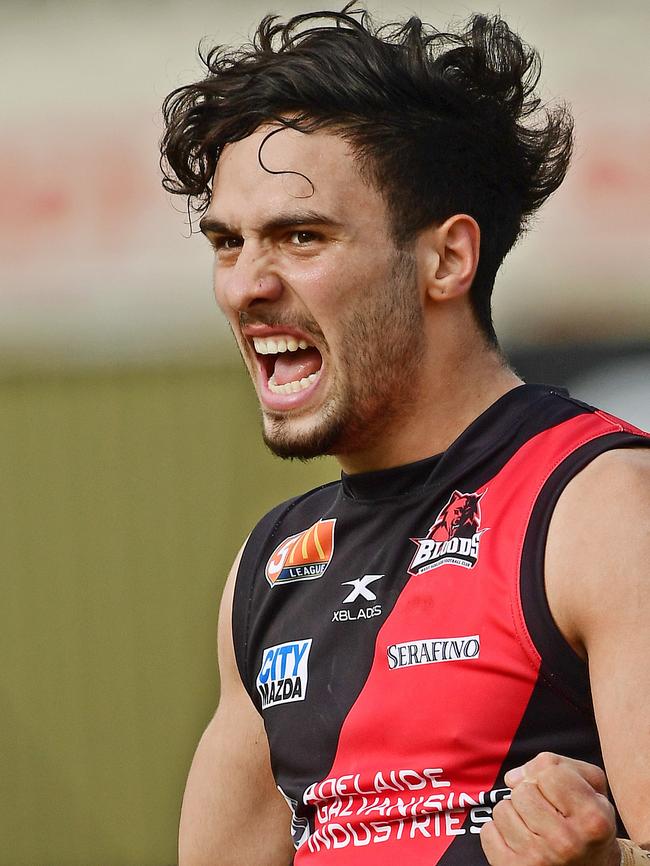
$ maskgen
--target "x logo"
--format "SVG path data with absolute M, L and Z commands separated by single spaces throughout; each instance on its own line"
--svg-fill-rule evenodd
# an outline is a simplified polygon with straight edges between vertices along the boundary
M 368 588 L 369 584 L 382 578 L 384 574 L 371 574 L 364 577 L 341 583 L 344 585 L 351 585 L 353 589 L 346 598 L 344 598 L 342 603 L 353 603 L 357 598 L 362 597 L 368 601 L 375 601 L 377 598 L 376 594 Z

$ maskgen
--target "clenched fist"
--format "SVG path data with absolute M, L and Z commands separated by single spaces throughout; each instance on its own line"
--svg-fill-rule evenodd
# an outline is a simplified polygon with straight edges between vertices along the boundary
M 525 765 L 506 774 L 505 782 L 512 790 L 511 798 L 498 802 L 493 811 L 493 821 L 486 823 L 481 830 L 481 844 L 491 866 L 619 866 L 621 854 L 616 837 L 615 811 L 606 796 L 606 779 L 601 769 L 590 764 L 549 753 L 541 753 Z

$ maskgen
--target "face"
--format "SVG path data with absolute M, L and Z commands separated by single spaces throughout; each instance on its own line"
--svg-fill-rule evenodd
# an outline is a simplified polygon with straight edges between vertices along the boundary
M 414 401 L 419 368 L 424 350 L 422 310 L 413 255 L 393 246 L 388 214 L 382 196 L 363 179 L 347 142 L 332 133 L 305 134 L 281 127 L 264 126 L 246 139 L 226 146 L 215 173 L 211 203 L 201 227 L 215 249 L 214 280 L 216 297 L 229 322 L 259 395 L 266 444 L 280 456 L 312 457 L 322 454 L 354 454 L 375 448 L 393 424 L 399 423 Z

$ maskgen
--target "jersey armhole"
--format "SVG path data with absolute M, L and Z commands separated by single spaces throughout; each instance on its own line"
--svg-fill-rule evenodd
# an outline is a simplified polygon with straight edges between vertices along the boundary
M 255 582 L 264 553 L 264 541 L 274 537 L 280 521 L 278 513 L 282 514 L 293 507 L 293 500 L 283 503 L 266 514 L 253 529 L 244 545 L 235 580 L 232 610 L 232 629 L 234 653 L 237 666 L 242 683 L 259 712 L 260 708 L 258 698 L 250 668 L 250 653 L 249 649 L 250 623 L 254 602 Z
M 534 505 L 522 548 L 519 587 L 521 611 L 528 635 L 541 659 L 540 674 L 552 688 L 579 710 L 593 716 L 593 710 L 587 665 L 569 644 L 556 622 L 550 609 L 546 592 L 544 573 L 545 555 L 549 527 L 553 512 L 560 496 L 570 481 L 596 457 L 610 450 L 635 447 L 650 447 L 650 440 L 640 435 L 626 432 L 615 432 L 603 435 L 581 446 L 564 459 L 546 480 Z
M 254 695 L 252 694 L 247 661 L 247 652 L 250 610 L 252 601 L 253 583 L 250 576 L 255 573 L 253 560 L 254 558 L 251 554 L 251 540 L 255 532 L 254 529 L 246 540 L 235 577 L 231 618 L 233 648 L 236 664 L 242 684 L 254 703 Z

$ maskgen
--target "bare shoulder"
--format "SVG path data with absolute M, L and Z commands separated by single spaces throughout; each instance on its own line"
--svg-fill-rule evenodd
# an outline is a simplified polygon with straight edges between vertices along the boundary
M 625 619 L 634 618 L 642 608 L 647 616 L 650 609 L 650 448 L 612 450 L 597 457 L 569 483 L 559 499 L 550 525 L 546 553 L 545 580 L 550 607 L 558 624 L 573 647 L 584 657 L 591 632 L 598 628 L 606 611 L 609 624 L 615 625 L 617 615 Z
M 566 488 L 568 493 L 572 487 L 588 486 L 592 484 L 606 484 L 615 486 L 622 481 L 643 481 L 647 482 L 650 478 L 650 442 L 648 447 L 626 448 L 607 451 L 591 461 L 583 471 L 577 475 L 573 482 Z
M 611 534 L 615 529 L 627 537 L 631 534 L 647 532 L 648 526 L 638 519 L 647 515 L 650 507 L 650 447 L 647 448 L 621 449 L 609 451 L 596 458 L 569 483 L 558 501 L 553 520 L 553 535 L 561 538 L 576 531 L 592 537 L 595 532 Z
M 650 700 L 650 631 L 646 625 L 650 619 L 650 449 L 614 450 L 597 458 L 572 480 L 559 499 L 550 527 L 546 553 L 545 581 L 550 608 L 561 631 L 577 652 L 587 661 L 595 716 L 611 790 L 630 836 L 639 843 L 650 841 L 650 816 L 646 808 L 650 797 L 650 735 L 645 708 Z

